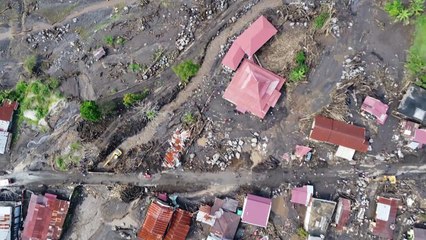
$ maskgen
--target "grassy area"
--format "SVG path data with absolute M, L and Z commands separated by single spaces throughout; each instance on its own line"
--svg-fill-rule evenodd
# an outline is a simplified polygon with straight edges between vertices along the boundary
M 94 27 L 95 31 L 103 30 L 104 29 L 114 22 L 119 20 L 121 16 L 121 14 L 117 13 L 114 14 L 108 19 L 98 24 Z
M 77 165 L 81 159 L 81 155 L 80 151 L 82 148 L 82 146 L 80 142 L 75 142 L 69 145 L 69 152 L 66 154 L 60 156 L 55 159 L 55 165 L 58 170 L 63 171 L 68 171 L 73 165 Z
M 326 21 L 330 18 L 330 14 L 327 12 L 323 12 L 319 14 L 314 20 L 314 26 L 316 29 L 320 29 L 325 25 Z
M 416 19 L 416 26 L 415 33 L 412 46 L 410 47 L 407 59 L 406 67 L 414 79 L 416 84 L 426 89 L 426 15 L 422 15 Z
M 306 62 L 306 60 L 307 58 L 305 53 L 302 49 L 301 51 L 297 52 L 295 58 L 296 67 L 293 68 L 290 72 L 289 76 L 289 80 L 293 82 L 297 82 L 306 79 L 307 75 L 308 71 L 309 73 L 309 68 Z
M 76 8 L 77 4 L 73 4 L 71 5 L 60 8 L 61 7 L 47 8 L 40 9 L 40 14 L 47 19 L 50 24 L 53 24 L 59 22 L 63 20 Z

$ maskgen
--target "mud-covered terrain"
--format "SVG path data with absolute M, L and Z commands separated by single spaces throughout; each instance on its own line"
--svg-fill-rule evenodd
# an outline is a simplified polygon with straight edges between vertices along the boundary
M 212 203 L 216 195 L 236 197 L 242 206 L 243 194 L 252 191 L 275 197 L 270 225 L 261 231 L 245 225 L 240 232 L 249 237 L 269 235 L 270 239 L 299 239 L 295 231 L 302 224 L 298 209 L 293 208 L 289 201 L 291 187 L 308 182 L 313 183 L 320 195 L 335 201 L 339 195 L 346 194 L 357 202 L 365 201 L 365 196 L 374 203 L 376 194 L 385 192 L 377 182 L 361 175 L 379 176 L 383 174 L 403 175 L 412 189 L 395 194 L 415 194 L 413 189 L 426 189 L 420 181 L 425 161 L 424 150 L 412 151 L 403 147 L 402 139 L 397 137 L 399 120 L 390 113 L 396 109 L 408 84 L 404 66 L 414 26 L 394 23 L 384 11 L 382 1 L 355 0 L 339 1 L 243 0 L 108 0 L 74 0 L 68 1 L 46 0 L 2 0 L 0 4 L 0 90 L 13 89 L 21 83 L 39 80 L 44 83 L 57 78 L 57 93 L 45 117 L 31 121 L 25 112 L 17 114 L 11 153 L 0 156 L 2 167 L 24 184 L 87 185 L 81 193 L 82 201 L 77 204 L 74 218 L 63 239 L 123 239 L 136 234 L 154 192 L 178 193 L 188 210 L 196 211 L 199 203 Z M 263 120 L 248 113 L 241 114 L 222 96 L 234 73 L 222 67 L 221 62 L 233 40 L 261 15 L 265 16 L 279 32 L 255 54 L 256 61 L 287 80 L 280 99 Z M 308 137 L 313 118 L 317 113 L 366 128 L 371 147 L 367 153 L 356 153 L 352 162 L 334 157 L 337 146 L 310 141 Z M 385 125 L 378 125 L 375 120 L 360 113 L 361 103 L 366 96 L 375 97 L 390 106 L 389 117 Z M 189 135 L 180 157 L 182 165 L 174 169 L 164 168 L 163 163 L 176 129 L 188 131 Z M 365 225 L 354 220 L 350 230 L 343 233 L 332 231 L 327 239 L 352 239 L 361 235 L 367 239 L 373 239 Z M 198 73 L 186 83 L 179 80 L 172 68 L 187 59 L 199 65 Z M 302 81 L 291 81 L 290 73 L 295 67 L 295 59 L 300 50 L 304 52 L 309 71 Z M 88 99 L 97 103 L 102 116 L 99 121 L 84 120 L 80 113 L 80 104 Z M 314 149 L 313 159 L 308 163 L 291 158 L 295 145 L 308 145 Z M 191 228 L 189 239 L 202 239 L 207 230 L 196 224 Z M 130 93 L 145 96 L 134 104 L 126 105 L 123 98 Z M 316 19 L 326 12 L 328 17 L 321 27 L 316 27 Z M 33 55 L 35 67 L 28 71 L 28 60 Z M 407 229 L 407 224 L 398 228 L 400 234 Z M 117 148 L 123 153 L 114 159 Z M 403 211 L 407 216 L 414 209 Z M 358 204 L 354 212 L 360 211 Z

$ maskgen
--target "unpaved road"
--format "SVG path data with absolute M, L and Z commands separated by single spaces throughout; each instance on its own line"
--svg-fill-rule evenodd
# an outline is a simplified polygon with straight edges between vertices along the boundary
M 173 116 L 173 112 L 180 108 L 193 93 L 193 91 L 199 87 L 202 83 L 204 78 L 208 76 L 212 71 L 212 67 L 217 59 L 217 56 L 221 49 L 220 46 L 225 45 L 228 38 L 233 35 L 240 32 L 244 28 L 246 27 L 247 23 L 254 21 L 264 10 L 281 6 L 283 2 L 280 0 L 264 0 L 255 5 L 250 11 L 237 20 L 237 22 L 223 31 L 212 41 L 210 43 L 205 54 L 205 57 L 200 69 L 196 77 L 192 78 L 190 83 L 180 92 L 175 100 L 162 108 L 155 120 L 150 122 L 139 134 L 129 138 L 118 147 L 126 151 L 134 147 L 148 142 L 153 138 L 156 133 L 157 127 L 162 124 Z

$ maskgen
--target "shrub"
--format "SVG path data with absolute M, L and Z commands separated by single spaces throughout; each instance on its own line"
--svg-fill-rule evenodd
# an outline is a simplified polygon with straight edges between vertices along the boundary
M 113 36 L 105 36 L 104 41 L 106 44 L 110 46 L 114 46 L 114 40 Z
M 410 5 L 409 10 L 411 14 L 411 15 L 420 16 L 424 11 L 424 0 L 413 0 Z
M 325 24 L 328 19 L 329 19 L 330 15 L 328 12 L 323 12 L 319 14 L 314 20 L 314 27 L 317 29 L 321 29 Z
M 295 58 L 296 63 L 299 65 L 305 64 L 306 60 L 306 55 L 304 51 L 302 50 L 301 50 L 297 52 Z
M 118 36 L 115 41 L 115 44 L 119 45 L 123 45 L 125 43 L 125 39 L 123 38 L 124 37 Z
M 305 239 L 307 238 L 309 234 L 308 233 L 304 228 L 300 227 L 297 229 L 297 235 L 302 238 Z
M 396 20 L 402 22 L 404 25 L 408 25 L 409 24 L 409 20 L 412 15 L 412 13 L 407 9 L 403 9 L 403 11 L 402 9 L 396 17 Z
M 184 114 L 182 119 L 183 123 L 188 124 L 186 125 L 191 125 L 195 123 L 197 119 L 196 118 L 192 113 L 189 112 Z
M 130 63 L 128 69 L 129 67 L 130 71 L 134 72 L 138 72 L 142 70 L 140 69 L 142 69 L 140 65 L 136 63 L 132 63 L 131 65 Z
M 144 99 L 149 95 L 149 91 L 150 90 L 146 89 L 141 93 L 136 94 L 130 93 L 128 93 L 123 96 L 123 104 L 127 107 L 129 107 L 135 104 L 135 103 Z
M 308 69 L 307 65 L 301 65 L 291 70 L 290 75 L 289 77 L 290 81 L 297 82 L 302 80 L 306 78 L 306 74 L 308 70 Z
M 60 83 L 58 79 L 53 77 L 50 77 L 47 82 L 47 85 L 49 89 L 53 90 L 57 89 L 60 85 Z
M 67 169 L 67 167 L 65 161 L 62 157 L 59 157 L 55 159 L 55 163 L 57 168 L 61 171 L 66 171 Z
M 23 66 L 26 71 L 31 74 L 35 73 L 37 64 L 37 57 L 34 55 L 30 55 L 32 56 L 29 56 L 25 59 L 24 64 Z
M 93 101 L 84 101 L 80 106 L 80 113 L 83 119 L 94 122 L 99 121 L 101 117 L 102 116 L 98 105 Z
M 175 73 L 180 79 L 183 84 L 187 84 L 188 83 L 190 78 L 196 75 L 200 67 L 199 65 L 192 62 L 192 60 L 188 60 L 183 62 L 178 65 L 173 67 L 172 69 Z
M 401 0 L 392 0 L 394 1 L 387 2 L 384 7 L 384 9 L 391 17 L 396 18 L 404 8 L 404 7 L 401 2 Z
M 148 110 L 145 115 L 146 115 L 146 118 L 150 121 L 151 121 L 157 116 L 157 112 L 154 110 Z

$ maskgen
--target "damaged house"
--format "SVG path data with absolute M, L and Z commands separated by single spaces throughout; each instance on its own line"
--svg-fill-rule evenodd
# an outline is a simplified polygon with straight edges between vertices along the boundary
M 400 117 L 417 122 L 424 126 L 426 125 L 426 90 L 420 87 L 415 85 L 411 85 L 408 89 L 406 93 L 403 97 L 398 107 L 396 114 Z
M 332 201 L 325 200 L 321 199 L 313 198 L 307 208 L 305 217 L 304 222 L 304 228 L 310 235 L 319 237 L 320 236 L 325 236 L 328 229 L 329 224 L 331 223 L 333 214 L 336 207 L 336 202 Z

